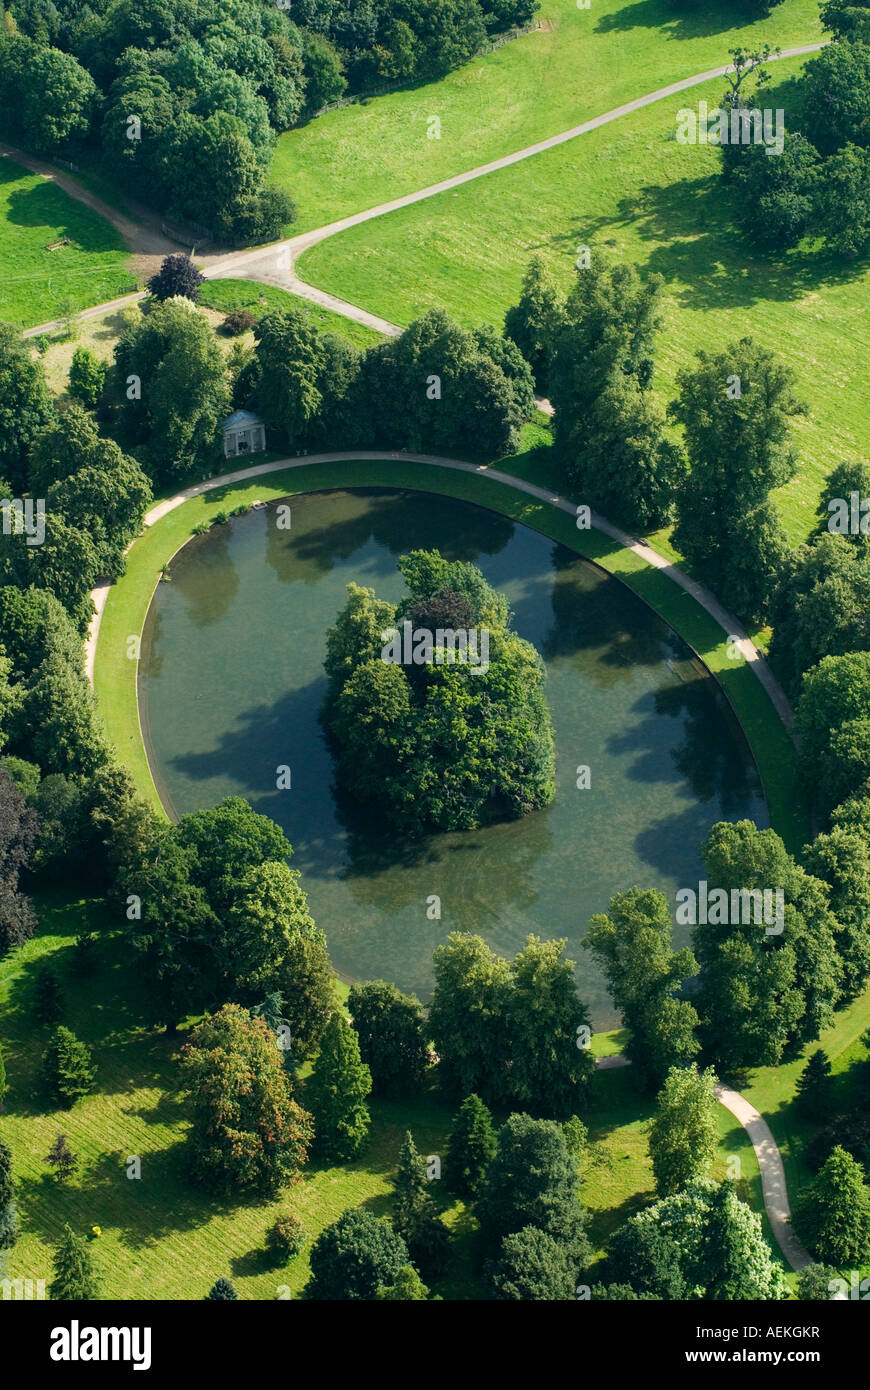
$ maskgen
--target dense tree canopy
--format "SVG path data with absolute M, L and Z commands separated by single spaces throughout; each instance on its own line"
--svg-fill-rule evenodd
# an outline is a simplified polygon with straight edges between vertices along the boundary
M 394 829 L 417 835 L 430 830 L 472 829 L 497 818 L 517 818 L 550 802 L 554 794 L 554 759 L 552 727 L 544 695 L 544 668 L 533 646 L 513 633 L 505 602 L 470 563 L 446 561 L 437 551 L 418 551 L 398 560 L 410 594 L 396 609 L 377 600 L 373 592 L 350 585 L 348 603 L 328 636 L 326 671 L 330 683 L 323 716 L 336 747 L 339 783 L 360 801 L 379 808 Z

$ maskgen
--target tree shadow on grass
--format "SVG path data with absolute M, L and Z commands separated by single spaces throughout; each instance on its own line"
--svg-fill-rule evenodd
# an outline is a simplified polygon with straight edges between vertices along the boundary
M 600 17 L 595 26 L 595 33 L 623 33 L 639 28 L 654 29 L 669 39 L 682 41 L 722 33 L 727 33 L 734 28 L 735 18 L 730 7 L 715 7 L 701 6 L 696 10 L 674 16 L 673 7 L 658 0 L 635 0 L 616 12 Z
M 763 253 L 734 225 L 735 194 L 721 185 L 716 175 L 677 181 L 666 186 L 647 185 L 619 203 L 619 215 L 643 239 L 657 243 L 642 268 L 648 273 L 662 273 L 678 306 L 695 310 L 745 309 L 766 301 L 791 303 L 823 288 L 849 284 L 865 276 L 867 257 L 845 263 L 821 249 Z

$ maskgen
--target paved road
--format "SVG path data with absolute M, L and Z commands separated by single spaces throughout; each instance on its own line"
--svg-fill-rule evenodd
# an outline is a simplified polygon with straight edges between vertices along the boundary
M 416 191 L 271 245 L 242 251 L 217 252 L 198 258 L 207 278 L 243 278 L 277 286 L 383 334 L 397 335 L 401 328 L 353 304 L 308 284 L 295 272 L 297 257 L 313 246 L 345 230 L 438 195 L 535 156 L 664 99 L 724 75 L 732 65 L 726 64 L 665 86 L 571 128 L 505 156 Z M 154 226 L 138 228 L 135 223 L 77 184 L 72 176 L 64 175 L 21 151 L 0 144 L 0 153 L 11 154 L 19 163 L 56 180 L 69 193 L 103 214 L 123 235 L 134 252 L 153 255 Z M 823 42 L 785 49 L 770 62 L 812 53 L 827 45 Z M 107 310 L 135 302 L 140 296 L 132 296 L 85 312 L 85 317 L 94 317 Z M 26 330 L 25 337 L 53 331 L 59 324 L 55 320 Z M 173 243 L 167 243 L 171 251 L 179 248 Z

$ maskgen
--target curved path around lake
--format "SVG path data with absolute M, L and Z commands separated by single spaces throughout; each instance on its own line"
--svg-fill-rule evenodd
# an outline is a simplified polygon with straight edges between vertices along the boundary
M 477 465 L 451 458 L 399 451 L 377 451 L 357 450 L 324 453 L 266 463 L 223 474 L 190 487 L 159 503 L 145 515 L 144 524 L 149 527 L 190 499 L 213 490 L 261 476 L 320 463 L 360 460 L 388 461 L 397 460 L 479 475 L 527 494 L 574 517 L 578 507 L 549 490 L 487 465 Z M 767 693 L 784 725 L 790 727 L 793 716 L 787 697 L 762 653 L 757 649 L 737 619 L 720 604 L 713 593 L 647 544 L 632 537 L 596 513 L 590 512 L 591 526 L 632 551 L 687 592 L 713 617 L 747 662 Z M 96 612 L 89 629 L 85 652 L 87 673 L 92 682 L 100 623 L 110 585 L 99 585 L 92 594 Z
M 812 1257 L 795 1235 L 791 1222 L 791 1212 L 782 1157 L 770 1128 L 760 1113 L 742 1095 L 718 1081 L 712 1089 L 716 1098 L 738 1121 L 748 1135 L 757 1159 L 762 1185 L 763 1201 L 773 1234 L 786 1260 L 794 1271 L 799 1271 L 812 1262 Z M 621 1068 L 632 1065 L 623 1054 L 612 1054 L 596 1060 L 596 1068 L 601 1071 Z
M 393 336 L 402 331 L 397 325 L 307 283 L 296 274 L 295 263 L 303 252 L 338 233 L 428 199 L 528 159 L 681 92 L 723 76 L 734 66 L 726 64 L 669 84 L 571 128 L 522 149 L 426 187 L 282 241 L 248 250 L 219 252 L 199 257 L 205 278 L 241 278 L 277 286 L 383 334 Z M 25 167 L 55 181 L 68 193 L 101 214 L 121 233 L 135 255 L 153 256 L 159 240 L 169 251 L 178 249 L 156 228 L 153 214 L 143 212 L 142 225 L 94 195 L 70 175 L 14 147 L 0 144 L 0 152 Z M 89 319 L 134 303 L 145 295 L 141 291 L 82 312 L 80 318 Z M 827 46 L 827 40 L 783 50 L 769 58 L 771 62 L 814 53 Z M 54 331 L 61 326 L 57 319 L 25 330 L 25 338 Z
M 576 505 L 547 490 L 495 468 L 443 457 L 392 451 L 345 451 L 278 460 L 226 473 L 189 487 L 154 506 L 144 517 L 148 528 L 192 498 L 232 485 L 277 473 L 324 463 L 359 460 L 400 461 L 480 475 L 529 495 L 575 517 Z M 738 1093 L 718 1084 L 715 1096 L 746 1130 L 755 1151 L 762 1180 L 763 1199 L 772 1230 L 786 1260 L 793 1269 L 800 1269 L 811 1260 L 791 1230 L 789 1201 L 781 1155 L 769 1127 L 756 1109 Z M 785 695 L 764 659 L 733 617 L 719 603 L 714 595 L 653 549 L 616 528 L 604 518 L 591 513 L 592 526 L 640 556 L 644 561 L 659 569 L 692 596 L 739 645 L 740 650 L 771 699 L 781 720 L 788 726 L 792 714 Z M 102 616 L 111 586 L 105 583 L 92 592 L 95 609 L 85 647 L 87 675 L 92 685 Z M 597 1064 L 603 1071 L 629 1065 L 621 1054 L 601 1059 Z

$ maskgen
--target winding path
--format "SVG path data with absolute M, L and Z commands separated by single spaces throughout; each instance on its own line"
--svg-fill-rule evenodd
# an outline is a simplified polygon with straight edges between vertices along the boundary
M 203 272 L 207 278 L 244 278 L 274 285 L 386 335 L 396 336 L 402 328 L 304 282 L 295 271 L 296 260 L 304 251 L 340 232 L 456 188 L 544 152 L 670 96 L 725 75 L 730 64 L 673 83 L 526 148 L 430 186 L 277 243 L 248 251 L 220 253 L 203 257 Z M 804 1268 L 812 1259 L 792 1231 L 784 1167 L 773 1134 L 760 1113 L 738 1093 L 718 1083 L 715 1095 L 747 1132 L 758 1160 L 765 1206 L 774 1236 L 792 1270 Z M 194 496 L 244 480 L 292 468 L 349 458 L 411 461 L 430 466 L 479 473 L 575 516 L 576 505 L 538 486 L 499 470 L 451 459 L 412 454 L 357 451 L 352 454 L 323 454 L 246 468 L 200 483 L 155 506 L 144 520 L 149 526 Z M 793 722 L 788 700 L 765 660 L 740 625 L 711 592 L 651 548 L 593 513 L 591 525 L 666 574 L 709 613 L 734 643 L 766 691 L 786 728 Z M 64 190 L 102 214 L 124 237 L 134 254 L 145 256 L 164 255 L 175 247 L 151 225 L 139 225 L 103 202 L 71 178 L 10 147 L 0 146 L 0 154 L 11 156 L 22 165 L 55 180 Z M 93 592 L 95 611 L 86 642 L 86 669 L 92 682 L 101 619 L 109 589 L 103 585 Z M 142 291 L 85 311 L 82 318 L 94 318 L 142 299 Z M 823 49 L 824 42 L 784 50 L 770 61 L 800 56 Z M 27 337 L 56 329 L 55 321 L 26 330 Z M 603 1069 L 626 1064 L 623 1057 L 602 1058 Z
M 271 245 L 240 251 L 219 252 L 199 257 L 205 278 L 242 278 L 277 286 L 385 335 L 395 336 L 403 330 L 398 326 L 358 306 L 323 291 L 301 279 L 294 269 L 299 256 L 320 242 L 363 223 L 423 201 L 533 157 L 669 97 L 725 75 L 733 65 L 726 64 L 662 87 L 562 132 L 520 150 L 418 190 Z M 122 234 L 135 255 L 153 255 L 158 234 L 151 213 L 142 227 L 86 189 L 73 178 L 18 149 L 0 143 L 0 155 L 11 156 L 17 163 L 57 182 L 65 191 L 99 212 Z M 83 312 L 81 318 L 89 319 L 136 302 L 145 294 L 141 291 Z M 827 46 L 824 41 L 783 50 L 770 58 L 771 62 L 810 54 Z M 59 321 L 50 321 L 25 330 L 25 338 L 52 331 L 60 326 Z M 162 254 L 179 249 L 160 232 L 159 238 L 167 248 Z

